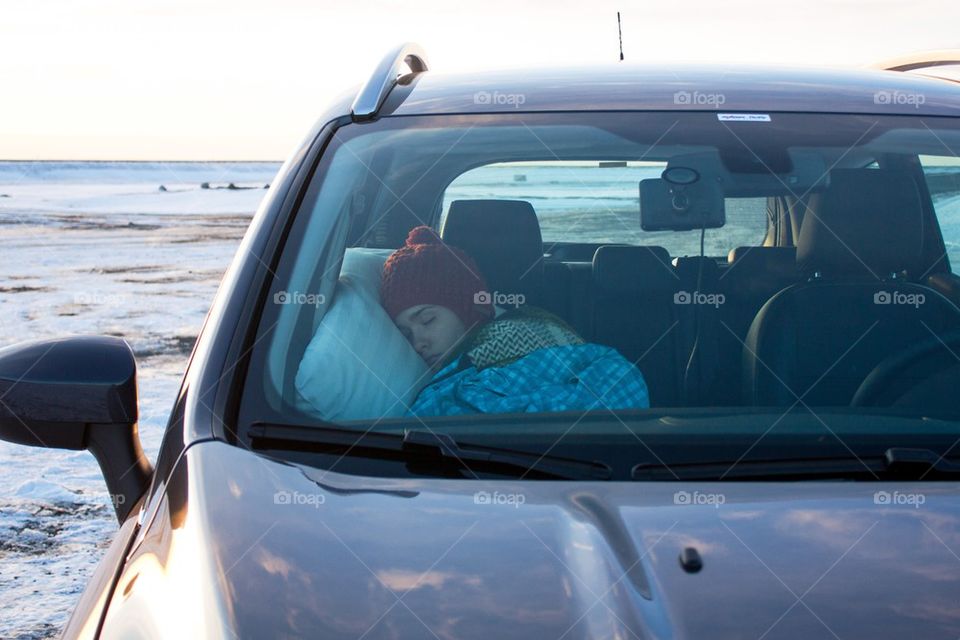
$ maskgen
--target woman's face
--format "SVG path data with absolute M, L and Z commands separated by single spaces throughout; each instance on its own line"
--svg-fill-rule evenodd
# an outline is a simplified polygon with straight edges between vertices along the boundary
M 454 312 L 444 306 L 423 304 L 411 307 L 400 313 L 395 319 L 395 323 L 420 356 L 424 359 L 431 369 L 435 369 L 467 333 L 465 325 Z

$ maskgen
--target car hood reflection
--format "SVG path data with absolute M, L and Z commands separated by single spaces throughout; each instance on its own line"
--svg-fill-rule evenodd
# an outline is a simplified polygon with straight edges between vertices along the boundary
M 226 444 L 207 441 L 190 448 L 175 472 L 190 474 L 189 495 L 181 528 L 171 529 L 162 505 L 135 547 L 114 595 L 103 636 L 121 635 L 119 620 L 136 616 L 139 636 L 162 636 L 181 628 L 201 629 L 209 635 L 248 637 L 308 636 L 330 638 L 604 638 L 954 637 L 960 621 L 960 501 L 955 483 L 613 483 L 363 478 L 275 462 Z M 679 561 L 681 553 L 692 547 L 703 561 L 699 572 Z

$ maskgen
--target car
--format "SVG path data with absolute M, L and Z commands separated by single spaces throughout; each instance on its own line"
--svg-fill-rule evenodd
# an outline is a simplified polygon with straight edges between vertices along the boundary
M 364 85 L 334 101 L 273 181 L 219 289 L 189 361 L 156 461 L 146 460 L 137 436 L 136 361 L 120 338 L 80 335 L 0 349 L 0 438 L 25 445 L 92 451 L 100 464 L 120 528 L 65 628 L 64 637 L 595 638 L 956 637 L 960 616 L 960 401 L 960 84 L 897 70 L 691 65 L 627 65 L 441 74 L 431 71 L 421 48 L 408 43 L 390 51 Z M 473 299 L 502 313 L 527 306 L 545 310 L 588 343 L 611 349 L 643 374 L 650 405 L 608 407 L 602 392 L 590 406 L 422 416 L 411 408 L 437 371 L 428 366 L 381 306 L 380 289 L 386 259 L 422 224 L 473 260 L 488 287 Z

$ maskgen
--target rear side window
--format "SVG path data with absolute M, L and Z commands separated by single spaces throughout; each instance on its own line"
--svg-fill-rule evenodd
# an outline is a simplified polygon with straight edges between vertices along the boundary
M 956 274 L 960 268 L 960 159 L 953 157 L 921 155 L 920 159 L 927 184 L 939 222 L 951 267 Z
M 529 202 L 536 212 L 545 244 L 568 242 L 595 243 L 617 243 L 664 246 L 673 256 L 699 255 L 699 231 L 680 232 L 672 231 L 646 232 L 640 227 L 639 184 L 642 179 L 659 178 L 667 162 L 597 160 L 593 161 L 550 161 L 497 163 L 474 168 L 458 176 L 444 191 L 441 226 L 453 201 L 463 199 L 523 200 Z M 767 230 L 767 197 L 726 198 L 726 225 L 721 229 L 707 230 L 705 248 L 708 255 L 724 255 L 737 246 L 763 245 Z

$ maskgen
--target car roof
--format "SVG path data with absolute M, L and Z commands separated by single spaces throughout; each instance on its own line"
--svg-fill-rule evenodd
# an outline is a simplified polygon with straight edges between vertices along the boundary
M 388 100 L 381 115 L 413 115 L 531 111 L 678 110 L 704 111 L 803 112 L 929 115 L 960 116 L 960 83 L 896 72 L 871 69 L 829 69 L 738 65 L 662 65 L 620 63 L 594 66 L 459 73 L 422 72 L 411 76 L 409 91 L 402 91 L 402 100 Z

